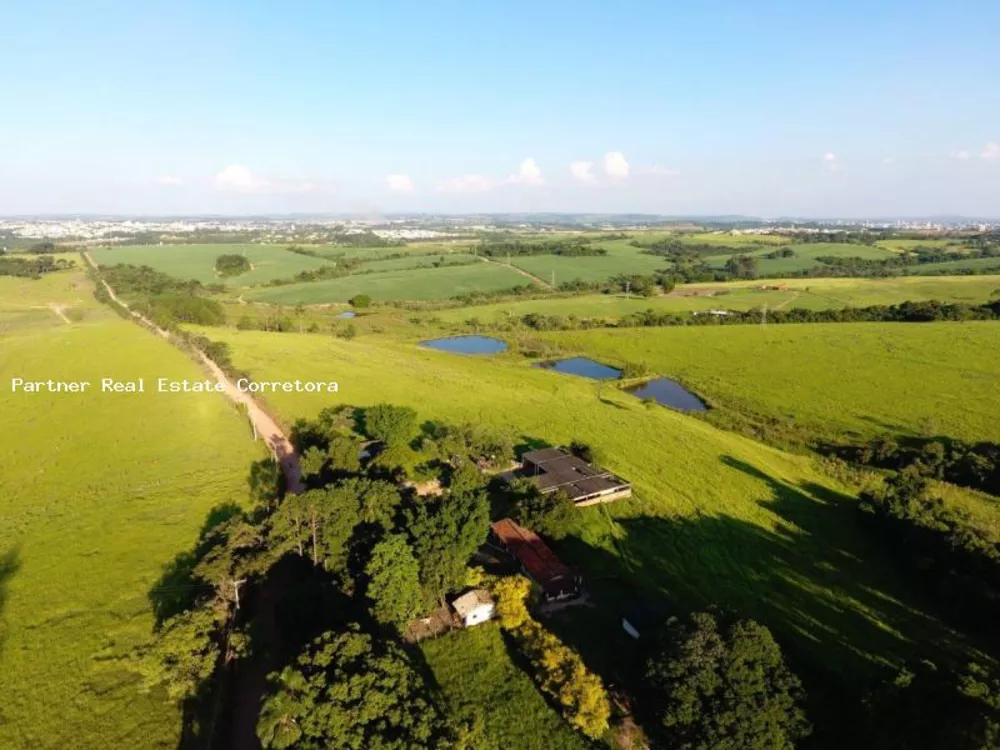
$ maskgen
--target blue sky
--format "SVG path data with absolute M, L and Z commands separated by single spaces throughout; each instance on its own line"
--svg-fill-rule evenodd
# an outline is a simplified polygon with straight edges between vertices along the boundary
M 636 211 L 669 214 L 852 215 L 1000 214 L 1000 2 L 898 0 L 663 2 L 432 2 L 49 2 L 37 1 L 0 7 L 0 27 L 5 28 L 0 73 L 0 215 L 31 212 L 232 213 L 315 211 Z

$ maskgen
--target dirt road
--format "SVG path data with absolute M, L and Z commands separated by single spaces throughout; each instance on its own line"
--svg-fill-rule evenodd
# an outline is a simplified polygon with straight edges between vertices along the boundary
M 498 262 L 483 256 L 477 256 L 481 261 L 509 268 L 539 284 L 545 289 L 551 290 L 553 288 L 551 284 L 536 276 L 516 266 Z
M 239 390 L 218 365 L 200 350 L 195 349 L 196 357 L 209 371 L 216 381 L 222 385 L 226 396 L 244 410 L 252 424 L 258 437 L 264 440 L 272 454 L 279 463 L 285 477 L 287 491 L 297 494 L 303 490 L 299 460 L 290 441 L 279 426 L 259 405 L 249 394 Z M 99 275 L 98 267 L 88 252 L 84 250 L 83 255 L 88 264 L 98 273 L 98 278 L 112 300 L 145 326 L 171 342 L 174 338 L 170 332 L 162 328 L 129 307 Z

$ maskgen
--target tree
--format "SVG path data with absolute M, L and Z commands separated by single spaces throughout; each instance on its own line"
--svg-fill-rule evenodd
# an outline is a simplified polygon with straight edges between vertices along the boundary
M 526 602 L 531 589 L 531 582 L 526 577 L 519 575 L 501 577 L 492 587 L 492 592 L 496 600 L 496 612 L 500 620 L 502 629 L 514 631 L 518 630 L 530 617 Z
M 460 587 L 464 582 L 467 563 L 487 536 L 489 524 L 489 507 L 485 494 L 480 492 L 462 493 L 453 492 L 437 500 L 425 500 L 408 509 L 406 526 L 420 570 L 420 581 L 429 597 L 442 600 L 445 594 Z
M 264 700 L 256 732 L 264 748 L 336 748 L 346 750 L 401 750 L 448 747 L 453 739 L 450 728 L 419 674 L 411 665 L 402 649 L 392 641 L 376 640 L 353 623 L 343 632 L 328 632 L 313 641 L 292 665 L 270 676 L 270 695 Z
M 746 279 L 752 279 L 757 278 L 758 274 L 757 267 L 757 260 L 755 257 L 746 255 L 732 256 L 727 262 L 725 268 L 728 273 L 737 278 Z
M 369 578 L 367 593 L 371 604 L 372 616 L 381 624 L 394 626 L 401 629 L 420 612 L 422 601 L 419 577 L 419 566 L 405 537 L 394 533 L 375 545 L 365 571 Z
M 751 620 L 735 622 L 721 631 L 715 617 L 707 613 L 695 613 L 687 624 L 675 619 L 668 624 L 661 647 L 647 660 L 646 671 L 667 745 L 687 750 L 790 748 L 810 733 L 811 728 L 801 707 L 804 697 L 799 681 L 785 664 L 780 649 L 767 629 Z
M 177 702 L 195 696 L 200 688 L 212 675 L 220 656 L 220 622 L 218 614 L 207 608 L 196 608 L 172 617 L 164 623 L 149 646 L 138 651 L 134 656 L 137 671 L 141 675 L 143 689 L 147 691 L 158 686 L 164 687 L 169 697 Z
M 371 296 L 364 294 L 358 294 L 347 300 L 352 307 L 361 309 L 368 308 L 371 304 Z
M 383 441 L 388 446 L 404 445 L 413 438 L 417 430 L 417 414 L 412 408 L 383 403 L 368 408 L 364 414 L 364 423 L 366 432 L 371 438 Z
M 331 437 L 327 453 L 330 460 L 331 467 L 335 472 L 352 474 L 358 472 L 361 467 L 358 444 L 349 438 L 341 435 L 335 435 Z
M 510 482 L 510 489 L 515 505 L 514 514 L 519 523 L 555 539 L 563 539 L 576 524 L 578 515 L 571 499 L 561 491 L 543 494 L 531 480 L 523 477 Z

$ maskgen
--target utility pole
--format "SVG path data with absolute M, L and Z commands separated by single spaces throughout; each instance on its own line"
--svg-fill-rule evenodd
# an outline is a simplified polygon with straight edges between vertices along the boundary
M 551 274 L 551 287 L 554 289 L 556 285 L 555 282 L 555 271 L 556 270 L 552 269 Z
M 762 317 L 761 324 L 762 330 L 766 328 L 767 318 L 767 312 L 768 310 L 767 303 L 764 303 L 762 313 Z
M 626 282 L 626 300 L 630 299 L 630 284 L 631 284 L 630 280 Z

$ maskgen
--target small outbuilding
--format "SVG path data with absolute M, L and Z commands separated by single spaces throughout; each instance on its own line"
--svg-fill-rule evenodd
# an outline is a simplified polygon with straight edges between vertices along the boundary
M 465 593 L 454 600 L 451 605 L 465 627 L 471 627 L 490 620 L 494 616 L 495 608 L 493 600 L 489 592 L 483 589 L 476 589 Z

